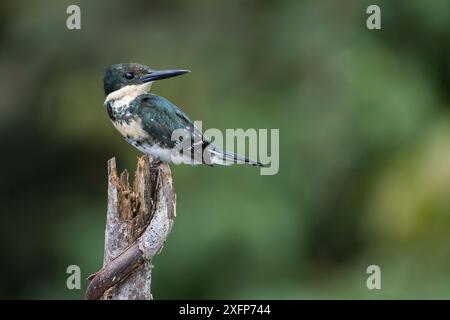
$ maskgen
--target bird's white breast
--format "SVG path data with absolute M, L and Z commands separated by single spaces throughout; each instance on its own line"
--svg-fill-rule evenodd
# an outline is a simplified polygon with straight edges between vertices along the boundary
M 122 118 L 127 120 L 118 119 L 113 121 L 112 122 L 115 127 L 122 135 L 128 139 L 141 140 L 148 137 L 148 133 L 143 130 L 141 119 L 132 115 L 129 111 L 130 103 L 138 96 L 146 92 L 150 89 L 151 84 L 141 84 L 139 85 L 129 85 L 113 92 L 108 95 L 105 100 L 105 104 L 109 103 L 113 114 L 120 114 Z
M 151 155 L 158 158 L 163 161 L 170 162 L 171 158 L 172 149 L 162 147 L 158 145 L 151 145 L 147 142 L 152 140 L 148 139 L 149 135 L 143 128 L 141 119 L 132 115 L 128 110 L 129 105 L 136 97 L 149 91 L 151 83 L 146 83 L 146 84 L 126 86 L 109 94 L 105 100 L 105 104 L 109 103 L 114 114 L 120 113 L 128 120 L 121 120 L 119 119 L 112 122 L 116 129 L 125 137 L 127 141 L 143 153 Z

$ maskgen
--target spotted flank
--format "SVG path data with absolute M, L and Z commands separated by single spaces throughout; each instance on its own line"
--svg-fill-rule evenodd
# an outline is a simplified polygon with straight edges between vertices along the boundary
M 188 116 L 179 108 L 163 97 L 148 93 L 153 81 L 187 73 L 187 70 L 162 70 L 156 71 L 146 66 L 137 64 L 117 64 L 106 69 L 104 78 L 105 104 L 108 114 L 115 128 L 125 137 L 126 141 L 145 154 L 149 154 L 166 162 L 197 164 L 217 165 L 245 164 L 257 166 L 263 166 L 259 162 L 250 160 L 242 156 L 222 151 L 211 143 L 194 125 Z M 181 130 L 186 134 L 186 138 L 172 140 L 172 134 L 177 130 Z

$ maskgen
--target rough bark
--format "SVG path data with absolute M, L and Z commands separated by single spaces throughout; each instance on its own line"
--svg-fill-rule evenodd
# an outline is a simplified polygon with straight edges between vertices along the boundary
M 91 281 L 86 292 L 86 299 L 139 300 L 152 300 L 151 288 L 152 258 L 161 251 L 173 224 L 176 212 L 176 197 L 174 192 L 170 167 L 166 164 L 157 164 L 148 156 L 144 156 L 138 159 L 133 187 L 129 186 L 127 170 L 117 175 L 116 162 L 114 158 L 108 161 L 108 204 L 103 268 L 98 272 L 90 277 Z

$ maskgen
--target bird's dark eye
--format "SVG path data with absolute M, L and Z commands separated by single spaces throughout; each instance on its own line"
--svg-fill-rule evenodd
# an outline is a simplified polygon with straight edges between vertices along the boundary
M 133 79 L 135 75 L 134 74 L 133 72 L 128 72 L 125 74 L 125 78 L 129 80 Z

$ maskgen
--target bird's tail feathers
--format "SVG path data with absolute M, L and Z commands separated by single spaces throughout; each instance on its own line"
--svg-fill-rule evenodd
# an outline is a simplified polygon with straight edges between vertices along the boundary
M 215 164 L 229 166 L 229 165 L 238 164 L 243 164 L 261 167 L 265 167 L 266 166 L 257 161 L 254 161 L 247 158 L 238 154 L 230 153 L 228 152 L 215 149 L 210 149 L 210 153 L 211 155 L 210 160 L 211 164 Z

